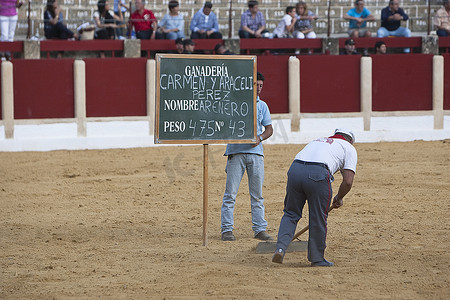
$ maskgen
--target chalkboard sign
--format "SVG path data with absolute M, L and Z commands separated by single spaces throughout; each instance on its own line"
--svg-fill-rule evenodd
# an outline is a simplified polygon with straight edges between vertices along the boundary
M 157 75 L 156 82 L 156 106 L 155 143 L 196 143 L 200 144 L 223 143 L 250 143 L 256 141 L 256 56 L 226 55 L 191 55 L 169 54 L 156 54 Z

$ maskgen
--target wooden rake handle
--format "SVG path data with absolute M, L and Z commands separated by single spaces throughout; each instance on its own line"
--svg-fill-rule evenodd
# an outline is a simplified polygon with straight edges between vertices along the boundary
M 309 227 L 309 225 L 306 226 L 295 234 L 292 239 L 292 241 L 296 239 L 302 234 L 307 231 L 308 231 Z M 332 206 L 328 209 L 328 213 L 335 207 L 333 206 Z

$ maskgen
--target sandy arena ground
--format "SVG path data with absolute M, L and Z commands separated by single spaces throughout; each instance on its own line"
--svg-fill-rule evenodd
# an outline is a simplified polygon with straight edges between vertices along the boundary
M 235 213 L 236 242 L 221 242 L 220 237 L 220 208 L 225 182 L 224 146 L 209 146 L 209 195 L 208 246 L 202 246 L 202 146 L 175 146 L 120 150 L 0 153 L 0 299 L 64 299 L 68 298 L 147 299 L 380 299 L 450 299 L 450 223 L 447 216 L 450 208 L 450 140 L 426 142 L 356 144 L 359 160 L 353 189 L 345 199 L 343 207 L 330 213 L 326 257 L 337 265 L 331 268 L 310 268 L 305 252 L 287 253 L 284 265 L 272 264 L 270 254 L 255 254 L 257 240 L 253 239 L 247 181 L 245 176 L 241 185 Z M 276 236 L 282 212 L 287 168 L 302 145 L 266 145 L 264 192 L 269 233 Z M 333 187 L 336 193 L 341 177 L 337 173 Z M 301 219 L 299 228 L 307 225 L 307 219 Z

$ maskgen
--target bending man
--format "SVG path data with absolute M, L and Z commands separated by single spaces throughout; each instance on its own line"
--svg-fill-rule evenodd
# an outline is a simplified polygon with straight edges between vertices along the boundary
M 309 208 L 309 226 L 308 259 L 312 266 L 333 266 L 334 264 L 323 257 L 326 246 L 327 220 L 332 194 L 331 182 L 334 180 L 333 175 L 336 171 L 340 170 L 343 177 L 339 190 L 333 201 L 333 207 L 338 208 L 343 205 L 343 198 L 350 190 L 352 186 L 357 162 L 357 152 L 353 145 L 355 139 L 353 133 L 346 129 L 336 129 L 334 136 L 318 139 L 309 143 L 297 154 L 288 172 L 286 192 L 284 203 L 284 214 L 281 221 L 278 233 L 277 249 L 273 255 L 272 262 L 282 263 L 286 250 L 294 235 L 297 224 L 301 217 L 303 208 L 307 199 Z

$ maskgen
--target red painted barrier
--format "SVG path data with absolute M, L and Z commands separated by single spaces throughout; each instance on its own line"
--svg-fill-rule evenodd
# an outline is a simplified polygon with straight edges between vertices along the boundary
M 322 49 L 322 39 L 319 38 L 315 39 L 297 39 L 283 38 L 281 39 L 240 39 L 240 49 L 246 52 L 246 54 L 250 54 L 250 51 L 255 50 L 266 50 L 266 55 L 271 53 L 267 50 L 285 49 L 283 50 L 292 49 Z
M 141 51 L 147 51 L 147 57 L 149 58 L 154 57 L 154 53 L 175 53 L 176 49 L 175 40 L 163 40 L 160 39 L 156 40 L 141 40 Z M 218 44 L 224 44 L 224 41 L 221 39 L 194 39 L 195 45 L 195 53 L 213 54 L 215 46 Z
M 360 112 L 360 56 L 355 55 L 351 56 L 300 56 L 300 111 L 304 113 L 327 112 Z
M 14 53 L 23 53 L 24 51 L 24 45 L 23 47 L 24 42 L 22 41 L 15 41 L 13 42 L 0 42 L 0 52 L 11 52 L 11 58 L 14 59 Z
M 73 59 L 60 59 L 58 60 L 14 60 L 13 65 L 14 97 L 14 119 L 20 119 L 60 118 L 74 118 L 74 90 Z
M 432 110 L 432 54 L 412 54 L 410 55 L 377 55 L 372 57 L 373 61 L 372 70 L 373 77 L 372 92 L 372 107 L 373 111 L 399 111 L 422 110 Z
M 126 116 L 147 116 L 146 93 L 146 58 L 134 58 L 94 59 L 84 59 L 86 66 L 86 103 L 87 117 L 103 117 Z
M 444 60 L 444 109 L 446 110 L 450 110 L 450 53 L 448 54 L 443 54 Z
M 47 53 L 47 58 L 49 58 L 49 52 L 54 51 L 112 51 L 112 55 L 114 56 L 114 51 L 124 51 L 124 40 L 86 40 L 82 41 L 62 40 L 44 40 L 40 42 L 40 50 Z
M 386 37 L 382 38 L 374 37 L 369 38 L 358 38 L 354 39 L 355 43 L 355 49 L 374 49 L 376 41 L 381 41 L 385 42 L 387 48 L 409 48 L 412 54 L 414 48 L 421 50 L 422 44 L 422 37 Z M 339 49 L 341 50 L 345 48 L 345 41 L 349 38 L 339 38 Z M 358 51 L 361 53 L 363 51 Z
M 14 115 L 15 119 L 74 118 L 74 92 L 73 59 L 60 59 L 58 60 L 13 60 L 14 98 Z M 142 116 L 147 115 L 146 90 L 146 58 L 117 58 L 115 59 L 86 59 L 86 104 L 88 117 Z M 337 112 L 360 112 L 360 56 L 299 56 L 301 73 L 300 82 L 301 112 L 306 113 Z M 420 54 L 396 55 L 373 56 L 372 76 L 373 80 L 372 90 L 373 110 L 378 111 L 432 110 L 432 55 Z M 268 103 L 272 114 L 289 113 L 288 92 L 288 56 L 259 56 L 257 59 L 258 69 L 266 78 L 261 98 Z M 444 54 L 444 109 L 450 111 L 450 54 Z
M 268 105 L 271 113 L 289 113 L 288 92 L 288 56 L 257 56 L 257 69 L 264 75 L 265 79 L 262 92 L 260 96 Z
M 439 37 L 439 48 L 444 48 L 442 49 L 445 53 L 449 53 L 450 47 L 450 37 Z

